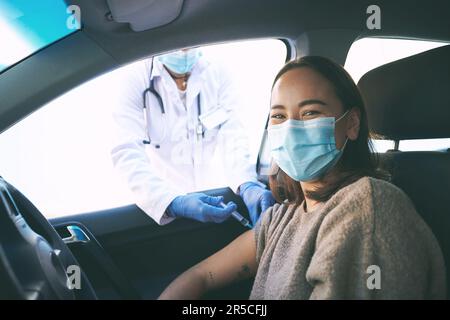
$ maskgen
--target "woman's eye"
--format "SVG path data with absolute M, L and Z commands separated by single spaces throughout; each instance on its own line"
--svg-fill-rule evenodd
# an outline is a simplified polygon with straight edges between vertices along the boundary
M 302 118 L 309 118 L 317 116 L 321 113 L 320 112 L 312 110 L 308 110 L 310 111 L 306 111 L 302 113 Z
M 271 115 L 271 118 L 274 119 L 283 119 L 284 117 L 284 115 L 280 114 L 275 114 Z

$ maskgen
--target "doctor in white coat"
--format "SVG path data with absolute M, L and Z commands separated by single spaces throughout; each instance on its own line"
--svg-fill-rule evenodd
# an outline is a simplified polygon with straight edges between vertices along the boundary
M 177 51 L 135 63 L 127 77 L 121 80 L 122 89 L 117 109 L 112 113 L 117 125 L 115 146 L 111 153 L 114 166 L 125 180 L 138 206 L 159 224 L 164 225 L 179 217 L 183 217 L 205 222 L 224 222 L 237 207 L 232 201 L 224 208 L 220 206 L 223 197 L 211 197 L 195 191 L 204 190 L 227 185 L 242 197 L 249 210 L 251 219 L 254 224 L 259 217 L 260 213 L 275 203 L 272 193 L 256 180 L 255 167 L 250 162 L 247 140 L 237 114 L 240 108 L 238 95 L 231 80 L 224 71 L 211 64 L 203 57 L 199 48 L 191 48 Z

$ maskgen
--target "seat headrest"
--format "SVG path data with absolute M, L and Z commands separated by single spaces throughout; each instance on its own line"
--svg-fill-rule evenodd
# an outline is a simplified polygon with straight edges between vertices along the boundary
M 393 140 L 439 138 L 450 138 L 450 45 L 437 48 L 381 66 L 366 73 L 357 83 L 366 104 L 367 114 L 371 131 L 388 139 Z

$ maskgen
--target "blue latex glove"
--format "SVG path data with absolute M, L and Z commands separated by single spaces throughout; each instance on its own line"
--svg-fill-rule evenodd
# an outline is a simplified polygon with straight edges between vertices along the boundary
M 210 222 L 221 223 L 230 217 L 231 213 L 237 209 L 236 204 L 230 201 L 224 209 L 219 204 L 224 200 L 222 196 L 215 197 L 209 196 L 203 193 L 193 193 L 186 195 L 176 197 L 171 203 L 168 208 L 168 214 L 175 217 L 182 217 L 197 220 L 201 222 Z
M 250 217 L 254 226 L 259 218 L 260 214 L 270 207 L 274 205 L 276 201 L 275 200 L 270 190 L 268 190 L 253 182 L 247 182 L 242 184 L 239 188 L 239 195 L 241 196 L 249 211 Z

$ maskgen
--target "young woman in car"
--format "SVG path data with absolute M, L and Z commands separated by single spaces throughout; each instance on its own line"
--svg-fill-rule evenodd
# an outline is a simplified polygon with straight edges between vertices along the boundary
M 268 134 L 272 155 L 278 169 L 270 178 L 271 190 L 280 202 L 267 210 L 254 229 L 243 234 L 226 247 L 182 274 L 169 285 L 161 295 L 161 299 L 199 298 L 208 291 L 238 280 L 255 277 L 250 299 L 430 299 L 445 298 L 445 272 L 442 254 L 434 235 L 415 210 L 411 201 L 400 189 L 382 179 L 371 152 L 367 119 L 363 101 L 356 85 L 344 69 L 326 58 L 310 56 L 286 64 L 278 73 L 273 84 Z

